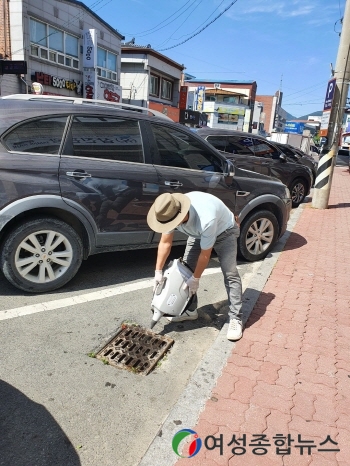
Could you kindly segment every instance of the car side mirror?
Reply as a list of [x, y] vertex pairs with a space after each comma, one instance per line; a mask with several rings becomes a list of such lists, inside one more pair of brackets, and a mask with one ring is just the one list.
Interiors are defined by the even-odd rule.
[[287, 160], [287, 158], [285, 154], [283, 153], [282, 152], [279, 156], [279, 159], [284, 162], [288, 161]]
[[224, 176], [227, 177], [233, 177], [235, 174], [235, 169], [234, 165], [231, 160], [226, 160], [224, 172]]

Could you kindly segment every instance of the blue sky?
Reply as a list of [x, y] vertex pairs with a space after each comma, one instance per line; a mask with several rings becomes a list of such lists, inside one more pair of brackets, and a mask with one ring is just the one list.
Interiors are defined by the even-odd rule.
[[[185, 65], [187, 72], [199, 78], [209, 78], [217, 80], [256, 80], [259, 94], [273, 95], [281, 86], [283, 93], [283, 108], [297, 117], [322, 109], [327, 83], [331, 76], [330, 63], [335, 66], [341, 28], [340, 20], [344, 14], [345, 0], [238, 0], [230, 7], [232, 0], [178, 0], [174, 1], [154, 0], [92, 0], [83, 2], [112, 26], [124, 35], [127, 41], [135, 37], [136, 44], [149, 45], [177, 62]], [[181, 45], [165, 50], [186, 40], [229, 7], [226, 12], [199, 34]]]

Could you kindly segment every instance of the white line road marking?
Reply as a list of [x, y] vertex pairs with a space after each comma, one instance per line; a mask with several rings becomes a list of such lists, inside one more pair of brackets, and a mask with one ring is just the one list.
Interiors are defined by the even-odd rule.
[[[0, 321], [46, 311], [69, 307], [87, 302], [99, 300], [147, 288], [153, 286], [153, 279], [146, 280], [106, 289], [66, 298], [44, 302], [6, 310], [0, 311]], [[216, 267], [214, 268], [210, 268], [204, 271], [203, 275], [210, 275], [222, 272], [220, 267]], [[252, 272], [248, 274], [250, 279], [255, 272], [256, 266], [260, 266], [260, 263], [254, 263]], [[244, 275], [243, 286], [247, 281]], [[238, 265], [238, 269], [242, 268]]]

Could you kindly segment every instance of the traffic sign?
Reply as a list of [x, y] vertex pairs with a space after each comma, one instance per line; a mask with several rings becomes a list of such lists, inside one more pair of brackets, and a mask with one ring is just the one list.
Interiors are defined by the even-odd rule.
[[322, 110], [326, 111], [331, 110], [332, 106], [333, 99], [336, 86], [336, 78], [333, 78], [328, 82], [326, 94], [324, 104], [324, 109]]

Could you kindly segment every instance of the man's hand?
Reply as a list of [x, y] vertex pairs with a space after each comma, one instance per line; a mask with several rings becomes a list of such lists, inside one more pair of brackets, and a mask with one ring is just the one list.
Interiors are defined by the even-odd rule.
[[163, 280], [163, 271], [161, 270], [155, 270], [154, 284], [153, 289], [153, 293], [154, 293], [157, 287]]
[[188, 279], [186, 283], [184, 284], [183, 289], [189, 288], [189, 292], [190, 296], [191, 296], [197, 293], [199, 286], [199, 278], [195, 278], [192, 274], [192, 278]]

